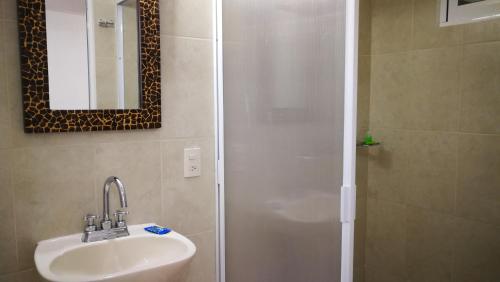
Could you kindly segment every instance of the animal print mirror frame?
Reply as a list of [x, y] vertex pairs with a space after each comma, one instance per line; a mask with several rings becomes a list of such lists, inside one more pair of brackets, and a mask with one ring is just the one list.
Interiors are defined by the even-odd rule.
[[22, 88], [24, 115], [24, 128], [26, 133], [72, 132], [89, 131], [124, 130], [161, 128], [161, 103], [160, 38], [159, 0], [138, 0], [140, 51], [140, 87], [141, 105], [140, 109], [110, 110], [50, 110], [49, 97], [46, 23], [45, 0], [18, 0], [18, 21], [20, 48]]

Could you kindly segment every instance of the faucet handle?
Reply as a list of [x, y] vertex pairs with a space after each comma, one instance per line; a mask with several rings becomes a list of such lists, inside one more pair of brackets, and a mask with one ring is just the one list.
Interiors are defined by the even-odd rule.
[[89, 214], [85, 216], [84, 215], [84, 220], [86, 223], [85, 231], [95, 231], [96, 229], [96, 222], [98, 221], [99, 217], [95, 215]]
[[112, 215], [114, 215], [117, 227], [124, 227], [125, 225], [125, 216], [129, 214], [129, 212], [127, 211], [118, 210]]

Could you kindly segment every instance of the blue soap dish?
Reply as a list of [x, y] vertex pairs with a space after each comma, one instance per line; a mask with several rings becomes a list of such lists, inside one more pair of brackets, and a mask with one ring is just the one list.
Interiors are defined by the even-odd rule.
[[171, 233], [171, 229], [169, 229], [164, 227], [156, 226], [148, 226], [150, 227], [145, 227], [144, 230], [149, 232], [152, 233], [159, 235], [164, 235], [169, 233], [170, 231]]

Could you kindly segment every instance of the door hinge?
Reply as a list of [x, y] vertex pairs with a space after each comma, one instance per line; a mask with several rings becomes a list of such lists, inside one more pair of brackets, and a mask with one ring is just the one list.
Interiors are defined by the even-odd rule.
[[350, 223], [354, 222], [356, 214], [356, 186], [343, 186], [341, 189], [341, 213], [340, 217], [342, 223]]
[[219, 160], [221, 159], [217, 160], [217, 184], [220, 185], [222, 184], [223, 176], [223, 168], [221, 160]]

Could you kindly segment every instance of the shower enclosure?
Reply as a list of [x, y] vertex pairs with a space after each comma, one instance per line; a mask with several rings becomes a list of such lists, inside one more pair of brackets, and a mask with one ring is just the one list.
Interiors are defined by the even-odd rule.
[[219, 0], [217, 4], [218, 111], [219, 125], [218, 166], [225, 174], [219, 177], [219, 281], [238, 282], [321, 282], [352, 281], [352, 228], [355, 191], [353, 182], [355, 105], [355, 61], [356, 1], [334, 0]]

